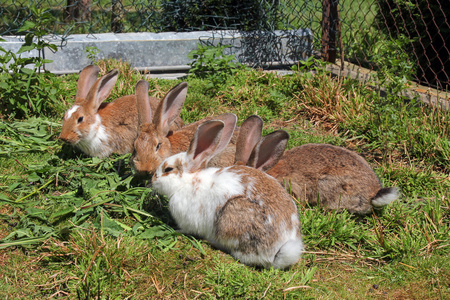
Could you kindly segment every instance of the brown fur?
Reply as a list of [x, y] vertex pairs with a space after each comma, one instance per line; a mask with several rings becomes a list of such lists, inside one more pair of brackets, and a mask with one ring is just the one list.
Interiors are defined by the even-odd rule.
[[[89, 133], [91, 124], [95, 123], [96, 115], [98, 114], [109, 138], [107, 148], [110, 148], [113, 153], [123, 154], [132, 152], [138, 131], [138, 121], [135, 95], [124, 96], [108, 103], [100, 103], [108, 97], [111, 90], [116, 81], [118, 75], [118, 71], [114, 70], [103, 76], [97, 79], [99, 71], [97, 66], [91, 65], [84, 68], [81, 73], [78, 82], [75, 105], [81, 106], [68, 118], [64, 117], [62, 128], [59, 138], [64, 141], [73, 145], [80, 141], [83, 137]], [[178, 118], [170, 129], [175, 130], [179, 128], [183, 125], [182, 119]], [[149, 99], [151, 107], [156, 107], [159, 103], [159, 99], [151, 97]], [[79, 117], [83, 117], [83, 121], [78, 123]], [[109, 84], [111, 89], [102, 87]], [[81, 137], [77, 132], [81, 132]], [[98, 100], [95, 98], [99, 95]]]
[[381, 190], [381, 183], [369, 165], [361, 156], [345, 148], [324, 144], [307, 144], [286, 151], [279, 163], [266, 173], [274, 177], [296, 197], [313, 205], [320, 204], [327, 208], [340, 210], [344, 208], [353, 213], [366, 213], [371, 211], [372, 207], [370, 200]]
[[[134, 143], [135, 151], [131, 159], [134, 168], [138, 174], [143, 175], [153, 174], [156, 169], [162, 162], [166, 158], [170, 156], [187, 150], [197, 128], [203, 121], [203, 120], [185, 126], [176, 131], [170, 131], [168, 136], [163, 136], [156, 128], [156, 124], [144, 124], [140, 126], [139, 134]], [[159, 148], [156, 152], [157, 145], [160, 144]]]
[[301, 236], [301, 230], [300, 223], [293, 224], [291, 214], [297, 214], [297, 208], [292, 199], [280, 185], [273, 178], [262, 172], [252, 168], [243, 166], [233, 166], [229, 170], [242, 175], [243, 184], [246, 188], [243, 195], [237, 196], [227, 201], [224, 206], [218, 208], [216, 220], [217, 236], [218, 241], [232, 239], [239, 236], [239, 250], [246, 254], [254, 252], [262, 247], [268, 249], [278, 240], [281, 232], [295, 228], [297, 229], [298, 236]]
[[[131, 159], [134, 168], [137, 174], [142, 175], [149, 175], [154, 173], [156, 169], [162, 162], [165, 158], [178, 153], [187, 151], [193, 137], [198, 126], [204, 122], [215, 117], [207, 117], [199, 121], [187, 125], [178, 130], [169, 132], [167, 136], [161, 135], [154, 124], [145, 124], [140, 127], [138, 136], [134, 144], [136, 151]], [[233, 164], [236, 139], [239, 131], [236, 129], [229, 145], [226, 149], [211, 160], [209, 166], [228, 166]], [[161, 143], [159, 150], [155, 152], [158, 143]]]
[[135, 105], [133, 105], [134, 101], [134, 97], [130, 95], [116, 99], [114, 102], [102, 104], [98, 112], [102, 119], [102, 123], [105, 127], [111, 138], [110, 140], [113, 151], [115, 153], [123, 154], [132, 152], [133, 148], [133, 143], [137, 135], [137, 110]]
[[398, 197], [399, 193], [396, 188], [382, 188], [380, 182], [368, 163], [356, 153], [341, 147], [324, 144], [308, 144], [294, 148], [288, 151], [284, 152], [289, 136], [284, 130], [278, 130], [261, 138], [262, 119], [252, 116], [243, 123], [242, 128], [246, 127], [238, 142], [236, 153], [236, 162], [242, 165], [244, 164], [265, 172], [274, 177], [292, 194], [297, 198], [312, 205], [321, 204], [325, 209], [347, 210], [352, 213], [363, 214], [371, 213], [373, 207], [381, 207]]

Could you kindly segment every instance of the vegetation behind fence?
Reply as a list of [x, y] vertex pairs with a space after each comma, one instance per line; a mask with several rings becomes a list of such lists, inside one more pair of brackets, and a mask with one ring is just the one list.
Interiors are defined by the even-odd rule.
[[[446, 90], [449, 84], [450, 68], [449, 16], [450, 2], [442, 0], [414, 0], [410, 1], [390, 0], [325, 0], [321, 1], [293, 0], [248, 0], [244, 1], [230, 0], [110, 0], [5, 0], [0, 5], [0, 35], [24, 34], [17, 31], [27, 22], [39, 20], [41, 14], [50, 12], [54, 20], [45, 24], [44, 30], [61, 37], [62, 44], [72, 34], [94, 34], [108, 32], [149, 32], [216, 30], [237, 30], [250, 42], [252, 51], [246, 53], [257, 59], [255, 65], [260, 65], [279, 55], [282, 41], [274, 32], [280, 30], [289, 35], [288, 42], [295, 45], [300, 40], [289, 34], [294, 29], [311, 29], [313, 36], [314, 53], [329, 61], [344, 60], [375, 70], [380, 59], [390, 59], [394, 62], [405, 58], [415, 69], [415, 80], [420, 83]], [[392, 49], [392, 56], [385, 58], [386, 49]], [[297, 47], [305, 46], [300, 42]]]

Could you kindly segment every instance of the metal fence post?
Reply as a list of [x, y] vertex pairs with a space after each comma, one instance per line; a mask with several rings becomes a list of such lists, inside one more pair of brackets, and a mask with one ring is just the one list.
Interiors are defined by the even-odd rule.
[[334, 64], [337, 56], [336, 36], [337, 36], [339, 26], [338, 25], [339, 20], [338, 15], [338, 8], [339, 0], [323, 0], [323, 5], [322, 22], [322, 50], [321, 52], [323, 60]]
[[122, 3], [121, 0], [112, 0], [111, 19], [111, 31], [114, 33], [120, 33], [124, 30], [122, 21], [124, 17], [124, 8]]
[[66, 19], [66, 20], [70, 21], [77, 20], [90, 20], [91, 18], [91, 13], [90, 9], [91, 9], [92, 0], [67, 0], [67, 5], [65, 9]]

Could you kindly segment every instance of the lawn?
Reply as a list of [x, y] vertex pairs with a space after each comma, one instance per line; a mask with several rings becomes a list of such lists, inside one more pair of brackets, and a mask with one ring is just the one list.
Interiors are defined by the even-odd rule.
[[[103, 159], [88, 157], [57, 140], [64, 111], [74, 102], [77, 74], [52, 78], [59, 89], [58, 96], [63, 107], [55, 106], [53, 114], [32, 116], [18, 120], [3, 116], [0, 126], [0, 288], [5, 299], [38, 299], [64, 297], [71, 299], [200, 299], [233, 298], [262, 299], [448, 299], [450, 295], [450, 235], [449, 164], [450, 144], [448, 138], [450, 116], [448, 112], [425, 106], [416, 100], [392, 95], [383, 98], [370, 86], [351, 79], [330, 77], [320, 66], [285, 76], [259, 70], [239, 69], [211, 84], [211, 77], [188, 76], [189, 90], [181, 116], [186, 123], [226, 112], [236, 113], [239, 125], [248, 115], [259, 114], [264, 120], [264, 134], [282, 128], [290, 133], [289, 148], [308, 143], [327, 143], [346, 147], [361, 154], [369, 163], [385, 186], [398, 186], [402, 192], [401, 198], [381, 211], [363, 217], [324, 209], [297, 202], [306, 250], [300, 261], [288, 270], [259, 269], [246, 266], [200, 239], [178, 233], [168, 210], [167, 198], [154, 193], [145, 178], [135, 178], [129, 164], [130, 154], [116, 155]], [[120, 76], [111, 98], [134, 93], [134, 85], [144, 76], [132, 70], [129, 65], [115, 61], [98, 61], [102, 74], [115, 67], [120, 68]], [[151, 96], [161, 97], [180, 81], [149, 79]]]

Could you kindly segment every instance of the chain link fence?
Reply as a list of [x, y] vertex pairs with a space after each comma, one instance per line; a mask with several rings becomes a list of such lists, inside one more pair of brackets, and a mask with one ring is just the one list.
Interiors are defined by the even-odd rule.
[[[284, 43], [304, 54], [320, 56], [325, 60], [332, 62], [346, 61], [371, 69], [377, 69], [376, 58], [389, 51], [389, 43], [397, 43], [413, 64], [415, 80], [420, 83], [444, 90], [448, 90], [450, 71], [450, 0], [328, 0], [317, 1], [309, 0], [107, 0], [3, 0], [0, 5], [0, 35], [15, 35], [22, 34], [19, 29], [27, 20], [35, 22], [37, 27], [60, 38], [62, 47], [71, 34], [85, 34], [92, 35], [109, 32], [119, 33], [136, 32], [179, 32], [207, 30], [215, 31], [219, 43], [222, 30], [234, 30], [244, 37], [240, 60], [255, 66], [268, 66], [270, 61], [292, 62], [296, 57], [289, 53], [282, 53], [281, 48]], [[305, 45], [305, 40], [298, 38], [298, 32], [305, 30], [312, 32], [312, 39], [309, 45]], [[42, 15], [47, 13], [53, 16], [42, 23]], [[305, 53], [312, 45], [313, 53]], [[214, 44], [218, 41], [207, 41]], [[279, 36], [285, 37], [283, 42]]]

